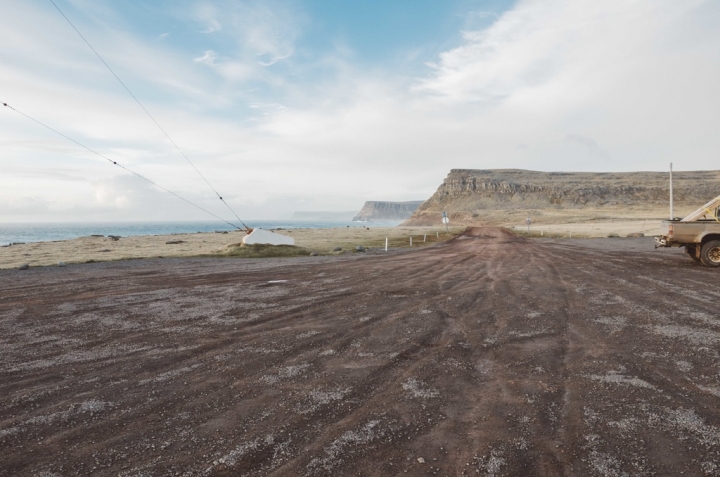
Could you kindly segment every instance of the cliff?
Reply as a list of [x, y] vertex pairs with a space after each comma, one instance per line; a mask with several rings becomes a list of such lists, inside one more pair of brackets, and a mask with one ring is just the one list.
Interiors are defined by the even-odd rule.
[[394, 220], [401, 220], [408, 219], [413, 213], [424, 201], [393, 202], [381, 201], [367, 201], [359, 212], [352, 220], [355, 221], [371, 221]]
[[[447, 211], [453, 224], [493, 224], [514, 223], [530, 215], [536, 223], [559, 221], [583, 221], [611, 219], [666, 218], [669, 212], [668, 172], [583, 173], [540, 172], [521, 170], [483, 170], [453, 169], [431, 198], [422, 204], [404, 225], [440, 225], [442, 211]], [[690, 212], [720, 194], [720, 171], [674, 172], [675, 215], [680, 216]]]

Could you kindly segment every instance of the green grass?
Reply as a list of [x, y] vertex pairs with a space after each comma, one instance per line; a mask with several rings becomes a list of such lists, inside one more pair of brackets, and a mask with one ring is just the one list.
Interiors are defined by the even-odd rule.
[[228, 246], [225, 250], [212, 255], [213, 256], [248, 258], [259, 258], [288, 257], [309, 256], [311, 252], [305, 248], [288, 245], [277, 245], [277, 246], [261, 244], [245, 245], [246, 246], [234, 245]]

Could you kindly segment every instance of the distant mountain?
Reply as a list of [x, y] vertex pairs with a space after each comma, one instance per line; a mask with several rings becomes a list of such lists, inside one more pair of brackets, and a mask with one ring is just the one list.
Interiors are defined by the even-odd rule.
[[372, 221], [395, 220], [402, 220], [410, 218], [413, 213], [424, 201], [393, 202], [383, 201], [367, 201], [362, 208], [352, 220], [355, 221]]
[[328, 221], [350, 221], [355, 214], [355, 211], [336, 212], [338, 211], [295, 211], [290, 219], [297, 220], [305, 220]]
[[[669, 214], [669, 181], [667, 172], [588, 173], [582, 172], [541, 172], [510, 169], [486, 170], [453, 169], [431, 198], [424, 202], [404, 225], [440, 225], [442, 211], [447, 211], [452, 224], [498, 224], [522, 221], [529, 215], [535, 222], [580, 221], [642, 218], [666, 218]], [[675, 215], [684, 216], [720, 194], [720, 171], [674, 172]]]

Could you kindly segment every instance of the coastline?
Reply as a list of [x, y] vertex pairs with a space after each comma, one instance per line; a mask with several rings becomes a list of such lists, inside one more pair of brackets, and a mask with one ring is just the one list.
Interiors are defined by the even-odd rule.
[[[18, 244], [0, 248], [0, 269], [12, 269], [27, 263], [30, 267], [47, 266], [57, 266], [60, 261], [69, 264], [148, 258], [212, 256], [228, 256], [231, 249], [238, 245], [245, 235], [245, 231], [230, 231], [222, 233], [212, 232], [177, 234], [125, 236], [116, 241], [107, 236], [89, 236], [59, 241]], [[354, 251], [356, 246], [371, 248], [384, 247], [386, 236], [392, 248], [406, 248], [410, 246], [409, 237], [413, 236], [413, 246], [417, 247], [448, 239], [464, 230], [465, 226], [451, 226], [449, 235], [444, 228], [422, 226], [406, 227], [402, 226], [388, 227], [361, 227], [274, 229], [278, 233], [293, 237], [297, 247], [321, 254], [334, 254]], [[422, 242], [423, 235], [428, 235], [428, 242]], [[338, 246], [342, 251], [334, 251]]]
[[[47, 266], [57, 266], [60, 261], [69, 264], [150, 258], [214, 256], [231, 256], [246, 232], [236, 231], [127, 236], [115, 241], [108, 236], [87, 236], [66, 240], [43, 242], [36, 242], [0, 247], [0, 269], [12, 269], [27, 263], [30, 267]], [[429, 245], [451, 238], [466, 229], [467, 225], [449, 226], [449, 235], [444, 227], [434, 226], [353, 227], [273, 229], [278, 233], [294, 237], [296, 247], [309, 253], [314, 252], [321, 255], [334, 255], [354, 252], [356, 245], [373, 249], [383, 248], [387, 237], [391, 248], [409, 248], [412, 235], [414, 248]], [[662, 231], [662, 222], [658, 220], [619, 220], [613, 221], [573, 223], [533, 224], [530, 228], [530, 236], [545, 237], [598, 238], [613, 235], [624, 237], [630, 234], [659, 235]], [[527, 235], [527, 229], [524, 225], [504, 224], [507, 228], [518, 234]], [[422, 241], [427, 234], [427, 242]]]

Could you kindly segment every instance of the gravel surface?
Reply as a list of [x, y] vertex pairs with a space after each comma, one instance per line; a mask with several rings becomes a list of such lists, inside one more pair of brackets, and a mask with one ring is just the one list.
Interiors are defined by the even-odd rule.
[[513, 236], [500, 228], [474, 229], [449, 242], [418, 250], [289, 259], [154, 259], [0, 271], [0, 476], [403, 475], [546, 475], [593, 476], [720, 475], [720, 271], [699, 266], [679, 250], [653, 250], [651, 239], [537, 240]]

